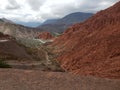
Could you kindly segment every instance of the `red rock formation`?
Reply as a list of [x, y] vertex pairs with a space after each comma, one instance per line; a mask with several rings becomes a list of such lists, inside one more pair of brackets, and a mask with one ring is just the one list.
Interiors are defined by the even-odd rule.
[[54, 52], [59, 54], [58, 58], [57, 58], [61, 65], [64, 69], [72, 72], [76, 74], [85, 75], [90, 75], [102, 77], [113, 78], [120, 78], [120, 2], [118, 2], [118, 3], [111, 7], [105, 10], [99, 12], [95, 15], [83, 23], [77, 24], [69, 28], [61, 37], [57, 38], [53, 44], [53, 46], [57, 47], [58, 48], [54, 50]]
[[9, 35], [5, 35], [0, 32], [0, 39], [9, 39], [11, 37]]
[[45, 39], [43, 40], [51, 39], [54, 37], [48, 32], [41, 32], [38, 37], [40, 39]]

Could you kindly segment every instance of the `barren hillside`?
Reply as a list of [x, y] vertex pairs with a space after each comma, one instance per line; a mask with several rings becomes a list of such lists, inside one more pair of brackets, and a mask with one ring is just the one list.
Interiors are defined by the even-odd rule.
[[102, 77], [113, 78], [120, 78], [120, 2], [118, 2], [118, 3], [111, 7], [105, 10], [99, 12], [83, 23], [77, 24], [73, 26], [66, 31], [64, 33], [62, 36], [56, 39], [52, 46], [55, 46], [54, 53], [57, 53], [58, 57], [57, 58], [61, 65], [64, 69], [72, 72], [77, 74], [84, 75], [90, 75]]

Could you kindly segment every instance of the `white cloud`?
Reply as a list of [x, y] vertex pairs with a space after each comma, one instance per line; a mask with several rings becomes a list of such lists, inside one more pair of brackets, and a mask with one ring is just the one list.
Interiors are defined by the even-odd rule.
[[3, 2], [1, 3], [0, 4], [0, 17], [4, 17], [15, 21], [34, 22], [41, 22], [47, 19], [53, 18], [57, 18], [62, 17], [70, 13], [75, 12], [95, 12], [106, 8], [112, 5], [118, 1], [120, 0], [0, 0], [0, 2]]
[[6, 9], [10, 10], [19, 9], [20, 7], [20, 5], [15, 1], [17, 0], [8, 0], [9, 3], [6, 7]]
[[30, 6], [32, 10], [36, 10], [36, 11], [40, 9], [40, 7], [44, 4], [46, 0], [26, 0], [26, 4], [27, 2]]

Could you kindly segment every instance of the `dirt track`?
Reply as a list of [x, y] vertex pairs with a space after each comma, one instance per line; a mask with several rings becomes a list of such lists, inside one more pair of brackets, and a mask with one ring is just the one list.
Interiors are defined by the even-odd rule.
[[26, 70], [4, 69], [0, 69], [0, 90], [120, 90], [120, 80], [101, 79], [100, 79], [92, 77], [83, 77], [75, 76], [70, 74], [57, 72], [46, 72], [38, 71]]

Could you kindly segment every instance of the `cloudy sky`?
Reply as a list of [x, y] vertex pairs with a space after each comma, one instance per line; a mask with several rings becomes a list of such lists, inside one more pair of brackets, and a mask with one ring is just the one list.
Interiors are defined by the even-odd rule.
[[0, 18], [4, 18], [3, 17], [14, 21], [29, 22], [42, 22], [47, 19], [54, 18], [59, 18], [64, 16], [70, 13], [77, 12], [90, 12], [94, 13], [98, 11], [106, 8], [112, 5], [118, 1], [120, 0], [0, 0]]

